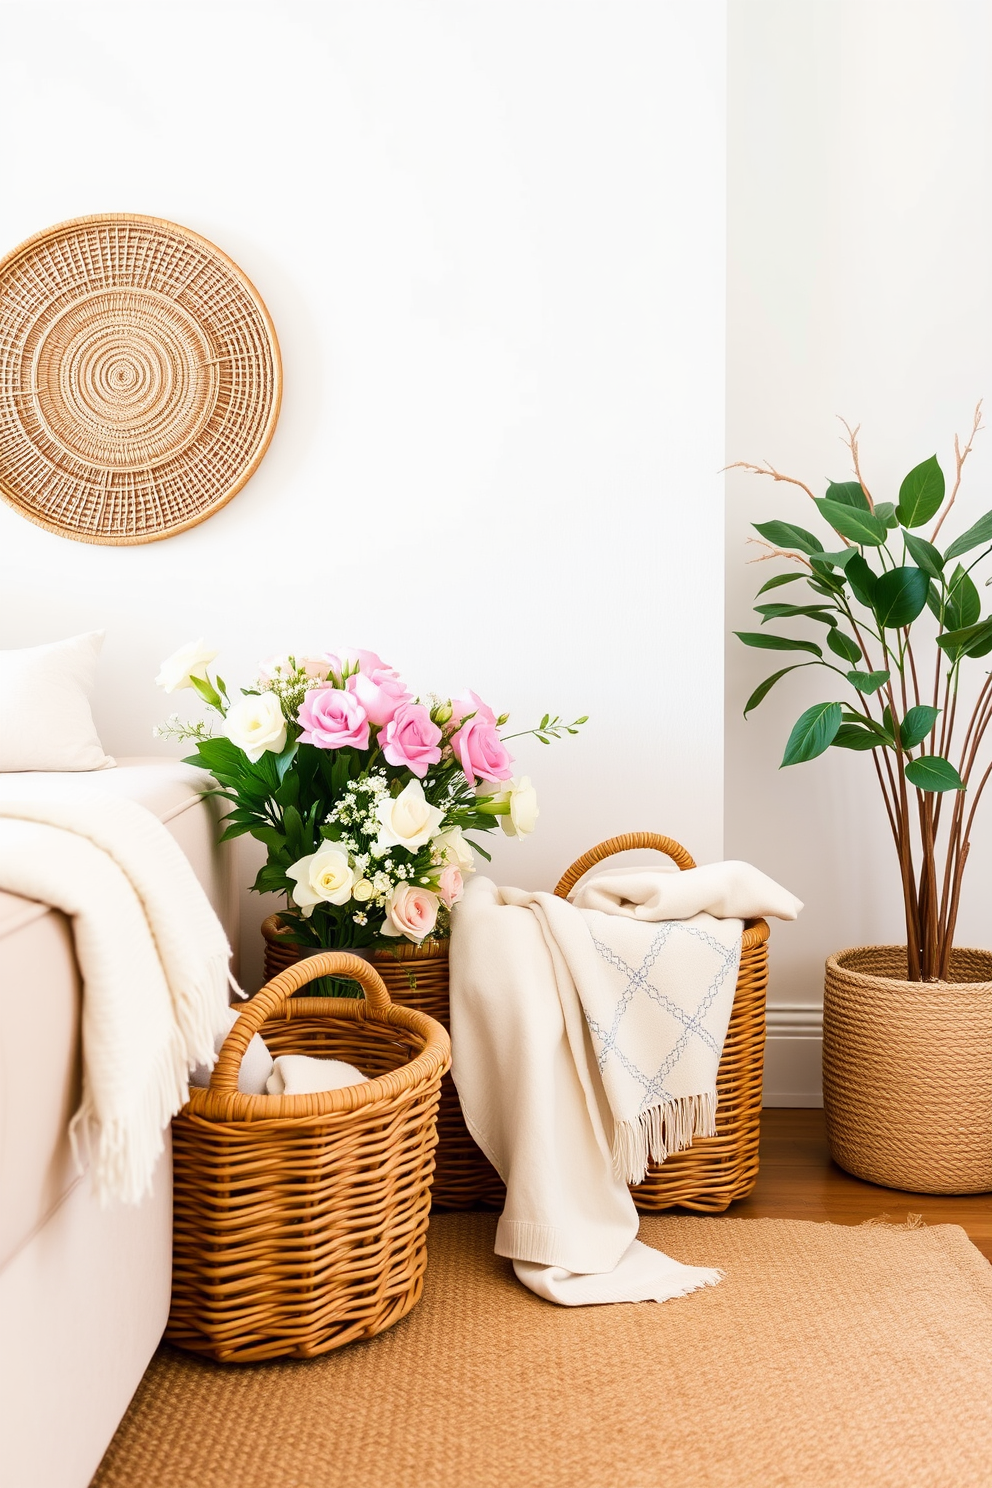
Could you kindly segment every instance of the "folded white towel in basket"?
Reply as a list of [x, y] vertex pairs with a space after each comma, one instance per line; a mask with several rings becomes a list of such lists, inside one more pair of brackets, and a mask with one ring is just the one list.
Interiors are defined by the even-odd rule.
[[367, 1078], [354, 1066], [344, 1061], [299, 1055], [283, 1055], [277, 1057], [265, 1087], [266, 1093], [274, 1095], [289, 1095], [324, 1092], [367, 1082]]
[[[255, 1034], [251, 1040], [243, 1057], [238, 1076], [238, 1089], [240, 1093], [257, 1095], [266, 1093], [266, 1083], [273, 1070], [273, 1057], [260, 1035]], [[209, 1087], [213, 1064], [201, 1063], [192, 1070], [189, 1077], [189, 1085], [201, 1088]], [[227, 1010], [227, 1027], [215, 1037], [215, 1056], [219, 1056], [221, 1048], [228, 1034], [238, 1020], [240, 1009], [234, 1005]]]

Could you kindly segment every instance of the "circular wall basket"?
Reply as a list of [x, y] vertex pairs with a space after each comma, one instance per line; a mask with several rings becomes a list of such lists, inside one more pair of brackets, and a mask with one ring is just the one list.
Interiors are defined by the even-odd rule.
[[0, 494], [28, 519], [64, 537], [102, 544], [138, 544], [162, 539], [205, 520], [235, 495], [256, 470], [269, 443], [280, 410], [281, 368], [275, 331], [262, 300], [242, 271], [214, 245], [184, 227], [153, 217], [108, 213], [62, 223], [28, 240], [0, 262]]

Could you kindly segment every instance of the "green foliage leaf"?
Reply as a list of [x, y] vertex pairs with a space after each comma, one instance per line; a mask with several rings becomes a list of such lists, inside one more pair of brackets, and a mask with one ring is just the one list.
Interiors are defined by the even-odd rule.
[[937, 549], [925, 539], [905, 530], [903, 536], [907, 549], [917, 566], [931, 577], [939, 582], [943, 580], [943, 559]]
[[841, 706], [835, 702], [816, 704], [805, 710], [794, 726], [788, 740], [782, 762], [783, 767], [815, 758], [829, 748], [841, 725], [842, 719]]
[[949, 631], [937, 637], [937, 645], [947, 652], [950, 659], [955, 661], [959, 656], [982, 657], [992, 652], [992, 619], [987, 619], [976, 624], [953, 631]]
[[753, 524], [757, 532], [776, 547], [788, 550], [796, 550], [807, 555], [822, 552], [823, 544], [809, 531], [799, 526], [779, 521], [772, 521], [767, 523]]
[[872, 695], [890, 679], [890, 672], [886, 670], [867, 673], [855, 670], [847, 672], [847, 678], [858, 691], [866, 695]]
[[904, 771], [906, 779], [918, 789], [929, 792], [937, 793], [949, 790], [959, 790], [965, 788], [957, 771], [948, 761], [939, 756], [925, 755], [907, 763]]
[[757, 592], [757, 597], [773, 589], [789, 583], [797, 581], [805, 577], [805, 575], [800, 573], [785, 573], [773, 577], [764, 583]]
[[763, 625], [769, 619], [801, 617], [807, 617], [832, 626], [838, 624], [832, 607], [821, 605], [797, 605], [785, 603], [771, 603], [754, 606], [755, 612], [763, 616]]
[[876, 503], [874, 510], [875, 514], [885, 525], [890, 530], [895, 529], [899, 524], [894, 503], [888, 502]]
[[918, 705], [908, 710], [904, 717], [900, 726], [900, 741], [903, 749], [908, 750], [916, 747], [929, 735], [940, 712], [938, 708], [927, 705]]
[[744, 717], [761, 703], [775, 684], [783, 677], [792, 671], [816, 663], [799, 663], [781, 669], [760, 683], [751, 695], [745, 705], [743, 712]]
[[876, 576], [862, 555], [857, 550], [847, 565], [845, 572], [855, 596], [860, 603], [870, 608], [874, 599]]
[[[869, 729], [882, 743], [894, 747], [895, 740], [890, 728], [879, 723], [875, 720], [862, 714], [845, 709], [843, 713], [843, 722]], [[889, 711], [886, 707], [886, 718], [889, 719]]]
[[853, 723], [843, 723], [832, 741], [832, 747], [861, 751], [868, 751], [881, 746], [881, 741], [873, 732]]
[[822, 659], [822, 650], [817, 644], [809, 641], [788, 638], [766, 633], [733, 632], [744, 644], [759, 649], [786, 651], [800, 650], [808, 652]]
[[944, 623], [947, 630], [965, 628], [978, 622], [981, 614], [981, 601], [977, 588], [962, 565], [958, 563], [949, 581], [944, 610]]
[[816, 498], [815, 503], [821, 513], [835, 531], [852, 542], [880, 547], [885, 541], [887, 529], [884, 523], [869, 511], [852, 507], [824, 498]]
[[929, 582], [927, 574], [912, 565], [890, 569], [878, 577], [875, 584], [873, 607], [880, 626], [887, 628], [900, 628], [911, 624], [918, 616], [926, 605]]
[[945, 554], [945, 560], [950, 560], [960, 556], [976, 547], [992, 542], [992, 510], [983, 516], [960, 536], [951, 543]]
[[827, 637], [828, 647], [837, 655], [852, 664], [861, 660], [861, 649], [853, 639], [839, 630], [833, 629]]
[[944, 476], [936, 456], [932, 456], [909, 472], [900, 486], [899, 501], [896, 511], [899, 520], [905, 528], [913, 528], [924, 524], [936, 513], [944, 500], [945, 490]]
[[847, 481], [845, 482], [829, 482], [825, 498], [853, 508], [870, 511], [870, 504], [859, 481]]

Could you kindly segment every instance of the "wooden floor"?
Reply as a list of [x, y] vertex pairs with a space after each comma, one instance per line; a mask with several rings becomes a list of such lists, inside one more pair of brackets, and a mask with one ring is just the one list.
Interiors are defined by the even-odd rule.
[[992, 1261], [992, 1195], [951, 1196], [919, 1195], [873, 1186], [846, 1173], [831, 1162], [826, 1147], [823, 1110], [767, 1108], [762, 1113], [761, 1166], [756, 1186], [749, 1197], [730, 1206], [726, 1213], [734, 1216], [788, 1218], [851, 1224], [886, 1214], [892, 1222], [904, 1222], [909, 1213], [922, 1214], [926, 1224], [952, 1223], [961, 1225], [978, 1248]]

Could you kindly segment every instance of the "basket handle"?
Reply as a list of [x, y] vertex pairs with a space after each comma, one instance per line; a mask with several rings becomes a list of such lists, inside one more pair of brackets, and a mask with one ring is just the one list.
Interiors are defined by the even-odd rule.
[[684, 847], [674, 839], [660, 834], [648, 832], [636, 832], [613, 837], [592, 848], [575, 861], [561, 878], [554, 891], [557, 896], [565, 898], [583, 875], [598, 862], [617, 853], [637, 849], [649, 849], [656, 850], [670, 857], [681, 871], [696, 868], [695, 861]]
[[245, 1006], [223, 1044], [208, 1087], [213, 1091], [237, 1093], [240, 1066], [249, 1043], [265, 1022], [285, 1007], [294, 993], [314, 979], [327, 975], [341, 976], [359, 982], [363, 989], [367, 1006], [374, 1012], [383, 1012], [392, 1006], [387, 988], [375, 969], [359, 957], [343, 952], [324, 952], [304, 959], [290, 966], [259, 991]]

